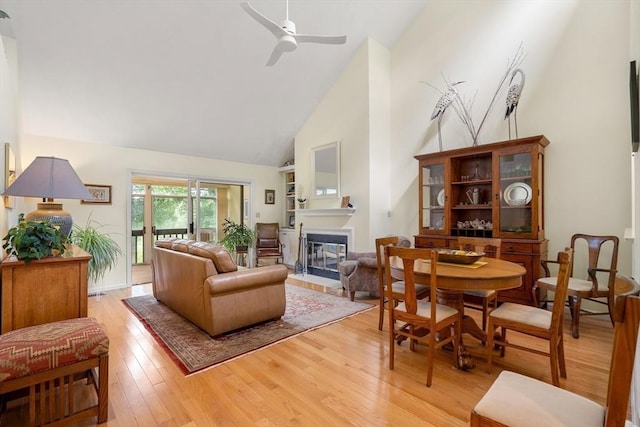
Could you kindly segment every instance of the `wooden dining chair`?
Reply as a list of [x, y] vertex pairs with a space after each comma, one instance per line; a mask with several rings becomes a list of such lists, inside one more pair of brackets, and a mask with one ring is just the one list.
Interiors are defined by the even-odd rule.
[[[558, 253], [557, 261], [559, 265], [559, 272], [557, 278], [556, 293], [552, 312], [536, 307], [521, 304], [505, 302], [489, 314], [487, 334], [487, 373], [491, 372], [492, 366], [493, 348], [494, 344], [501, 347], [501, 356], [505, 355], [505, 347], [510, 347], [531, 352], [537, 354], [548, 356], [550, 360], [551, 373], [553, 385], [559, 386], [558, 370], [562, 378], [567, 378], [564, 354], [562, 321], [564, 312], [564, 302], [566, 298], [570, 271], [572, 263], [573, 252], [569, 247]], [[511, 330], [549, 341], [549, 351], [546, 352], [533, 347], [527, 347], [507, 341], [507, 330]], [[494, 332], [496, 328], [500, 328], [500, 335], [496, 338]]]
[[[573, 267], [570, 272], [567, 303], [570, 308], [572, 317], [572, 334], [573, 338], [579, 338], [579, 321], [581, 315], [609, 315], [613, 325], [613, 315], [612, 311], [615, 292], [615, 283], [617, 264], [619, 240], [617, 236], [598, 236], [583, 234], [574, 234], [571, 239], [571, 247], [574, 251], [581, 240], [586, 242], [588, 252], [587, 279], [573, 277]], [[538, 300], [538, 290], [545, 290], [556, 291], [556, 277], [551, 276], [549, 265], [555, 262], [546, 260], [541, 262], [546, 276], [539, 278], [533, 288], [534, 305], [539, 306], [543, 301]], [[583, 299], [608, 306], [606, 312], [594, 311], [583, 309], [582, 304]], [[599, 268], [601, 249], [606, 245], [610, 247], [610, 259], [603, 263], [608, 264], [607, 268]], [[598, 281], [598, 275], [607, 277], [605, 281]], [[605, 301], [598, 300], [605, 297]]]
[[[387, 296], [387, 292], [384, 263], [384, 247], [389, 246], [403, 246], [403, 242], [411, 243], [406, 239], [401, 242], [398, 236], [388, 237], [378, 238], [375, 240], [376, 248], [377, 268], [379, 292], [379, 322], [378, 329], [382, 332], [384, 316], [384, 312], [387, 308], [389, 303]], [[404, 281], [392, 281], [394, 300], [396, 303], [404, 299]], [[417, 299], [422, 299], [429, 296], [429, 287], [425, 285], [416, 284]]]
[[640, 319], [640, 297], [624, 295], [616, 297], [614, 312], [614, 337], [606, 403], [604, 407], [579, 395], [538, 380], [508, 371], [503, 371], [471, 412], [470, 423], [471, 427], [492, 426], [510, 426], [514, 427], [532, 425], [531, 420], [535, 420], [535, 425], [546, 426], [564, 426], [597, 427], [607, 426], [624, 427], [629, 401]]
[[[463, 292], [465, 304], [465, 307], [474, 308], [480, 308], [482, 311], [482, 329], [486, 331], [487, 318], [489, 309], [497, 307], [497, 291], [493, 290], [466, 290]], [[501, 256], [501, 239], [497, 238], [458, 237], [458, 241], [459, 249], [469, 251], [474, 251], [478, 253], [485, 253], [487, 257], [491, 257], [499, 259]], [[476, 304], [477, 300], [480, 303]]]
[[[438, 304], [436, 296], [437, 286], [437, 265], [438, 255], [437, 251], [428, 249], [408, 248], [385, 246], [385, 265], [390, 266], [390, 257], [398, 257], [402, 262], [404, 281], [404, 295], [403, 302], [397, 305], [392, 303], [388, 304], [389, 310], [389, 369], [394, 370], [395, 341], [404, 338], [409, 339], [410, 351], [415, 351], [415, 346], [418, 341], [428, 344], [427, 377], [426, 385], [430, 387], [432, 382], [433, 362], [435, 355], [435, 350], [449, 343], [453, 345], [453, 360], [458, 362], [459, 342], [461, 335], [461, 319], [460, 312], [454, 308], [446, 305]], [[430, 301], [422, 301], [417, 299], [414, 268], [415, 262], [430, 262]], [[386, 283], [392, 283], [391, 268], [385, 268]], [[393, 286], [388, 286], [387, 291], [388, 301], [393, 301], [394, 297]], [[449, 334], [448, 338], [443, 334], [436, 339], [437, 332], [449, 329]]]

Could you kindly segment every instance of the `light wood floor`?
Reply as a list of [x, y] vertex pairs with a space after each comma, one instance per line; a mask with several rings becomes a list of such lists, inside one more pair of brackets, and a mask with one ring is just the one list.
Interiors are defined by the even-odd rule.
[[[377, 308], [294, 338], [214, 368], [189, 376], [184, 376], [140, 323], [122, 304], [121, 298], [150, 292], [150, 284], [123, 290], [111, 291], [102, 296], [89, 298], [89, 314], [100, 321], [110, 338], [109, 421], [110, 426], [312, 426], [468, 426], [470, 411], [502, 369], [509, 369], [550, 382], [548, 359], [508, 348], [505, 359], [497, 358], [492, 374], [485, 373], [484, 348], [471, 337], [465, 337], [465, 342], [476, 357], [477, 367], [467, 372], [453, 369], [451, 353], [438, 350], [432, 388], [425, 387], [426, 373], [425, 348], [419, 345], [417, 353], [408, 352], [406, 343], [396, 349], [395, 370], [388, 370], [388, 333], [377, 331]], [[565, 333], [568, 379], [561, 381], [561, 386], [602, 404], [605, 400], [613, 329], [605, 316], [584, 318], [578, 341]], [[10, 426], [19, 425], [16, 419], [26, 414], [26, 406], [18, 403], [10, 404], [8, 412], [0, 424]], [[511, 339], [533, 341], [512, 333]], [[93, 398], [83, 389], [84, 400]], [[468, 310], [473, 316], [480, 315], [474, 310]], [[565, 331], [570, 329], [566, 318]]]

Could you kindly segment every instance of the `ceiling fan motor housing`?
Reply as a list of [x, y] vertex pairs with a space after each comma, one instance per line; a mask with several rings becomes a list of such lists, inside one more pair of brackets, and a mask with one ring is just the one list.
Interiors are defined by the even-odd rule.
[[289, 33], [293, 35], [297, 34], [296, 33], [296, 26], [294, 22], [287, 19], [285, 19], [280, 23], [280, 27]]
[[284, 36], [280, 37], [278, 41], [278, 49], [279, 49], [284, 52], [290, 52], [296, 49], [297, 45], [297, 43], [293, 35], [286, 35]]

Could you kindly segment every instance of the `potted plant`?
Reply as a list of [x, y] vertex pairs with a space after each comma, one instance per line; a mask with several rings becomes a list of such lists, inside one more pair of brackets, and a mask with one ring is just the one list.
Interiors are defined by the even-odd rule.
[[27, 264], [32, 261], [41, 259], [49, 256], [62, 255], [67, 249], [66, 245], [68, 241], [67, 237], [55, 226], [49, 220], [39, 221], [28, 221], [24, 220], [24, 214], [20, 213], [18, 224], [10, 229], [4, 239], [3, 248], [9, 256], [15, 256]]
[[226, 217], [222, 227], [225, 236], [220, 242], [221, 245], [230, 251], [236, 251], [246, 249], [254, 244], [255, 232], [244, 224], [242, 223], [238, 223]]
[[307, 200], [305, 196], [304, 198], [303, 192], [303, 188], [301, 184], [299, 187], [298, 185], [298, 195], [297, 200], [299, 204], [299, 208], [302, 209], [304, 209], [306, 200]]
[[87, 221], [86, 226], [82, 227], [74, 224], [70, 237], [70, 241], [91, 255], [92, 257], [88, 264], [88, 271], [89, 279], [92, 283], [96, 283], [103, 278], [107, 271], [114, 267], [117, 261], [118, 257], [122, 255], [121, 249], [108, 233], [104, 233], [98, 230], [103, 226], [90, 218]]

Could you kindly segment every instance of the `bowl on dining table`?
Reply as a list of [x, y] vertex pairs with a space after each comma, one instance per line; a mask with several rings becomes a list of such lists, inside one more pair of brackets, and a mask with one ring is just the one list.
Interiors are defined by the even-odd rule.
[[438, 253], [438, 260], [441, 262], [453, 263], [458, 264], [472, 264], [477, 261], [485, 255], [485, 253], [480, 253], [473, 251], [469, 251], [450, 249], [435, 249]]

